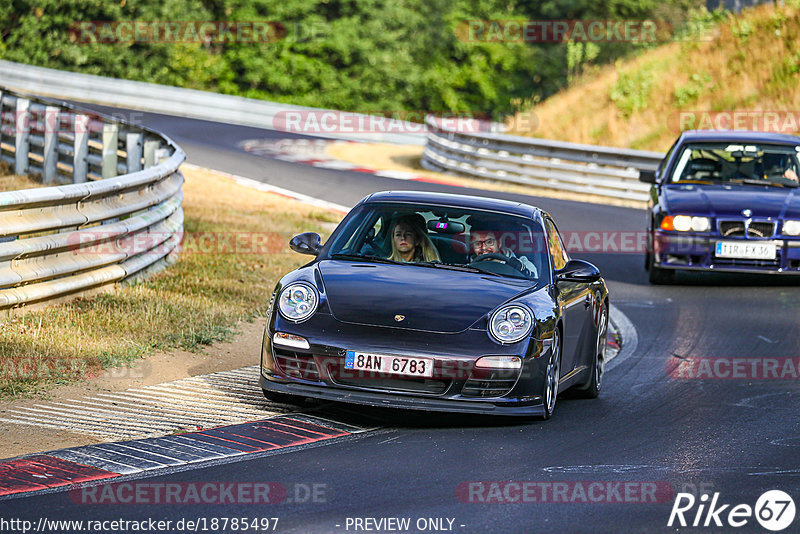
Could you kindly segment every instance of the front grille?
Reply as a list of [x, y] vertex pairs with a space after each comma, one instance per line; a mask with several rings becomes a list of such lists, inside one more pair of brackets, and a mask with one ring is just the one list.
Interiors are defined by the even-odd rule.
[[737, 221], [720, 221], [719, 226], [720, 234], [724, 237], [737, 237], [760, 238], [769, 238], [773, 236], [775, 229], [775, 223], [771, 222], [750, 222], [748, 226], [742, 219]]
[[465, 383], [462, 389], [462, 395], [466, 396], [481, 397], [499, 397], [508, 394], [516, 383], [520, 370], [518, 369], [499, 369], [495, 370], [481, 369], [476, 368], [472, 372], [469, 378]]
[[385, 374], [381, 375], [374, 373], [362, 372], [347, 370], [349, 375], [338, 374], [335, 378], [332, 374], [331, 380], [336, 384], [350, 386], [379, 390], [388, 390], [428, 394], [435, 395], [444, 393], [450, 385], [450, 381], [431, 378], [393, 377], [387, 377]]
[[776, 269], [780, 267], [780, 259], [770, 260], [740, 259], [722, 258], [714, 258], [714, 264], [718, 266], [750, 268], [755, 268]]
[[313, 381], [320, 381], [320, 375], [315, 361], [313, 355], [309, 354], [299, 353], [283, 349], [273, 348], [275, 362], [282, 371], [289, 377]]

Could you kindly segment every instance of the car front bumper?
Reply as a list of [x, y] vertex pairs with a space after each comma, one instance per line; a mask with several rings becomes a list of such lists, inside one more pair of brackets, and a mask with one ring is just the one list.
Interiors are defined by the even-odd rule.
[[425, 397], [384, 392], [353, 390], [327, 386], [318, 386], [294, 382], [281, 383], [269, 379], [262, 374], [260, 380], [260, 385], [264, 391], [332, 401], [351, 403], [379, 407], [457, 413], [490, 414], [508, 416], [544, 416], [544, 408], [540, 397], [534, 397], [528, 402], [519, 401], [501, 405], [487, 401], [452, 400], [447, 398]]
[[[720, 236], [698, 235], [679, 235], [673, 232], [655, 231], [653, 237], [654, 266], [664, 269], [750, 273], [781, 274], [800, 274], [800, 240], [776, 239], [763, 240], [726, 238]], [[777, 254], [775, 260], [735, 259], [715, 257], [715, 249], [717, 241], [766, 242], [775, 243]]]
[[[260, 386], [270, 392], [375, 406], [434, 411], [530, 416], [543, 415], [542, 394], [549, 351], [541, 341], [532, 339], [517, 346], [499, 345], [490, 341], [486, 332], [478, 329], [455, 334], [426, 334], [423, 340], [418, 333], [399, 330], [388, 332], [386, 328], [355, 327], [336, 322], [330, 315], [319, 313], [306, 323], [299, 325], [291, 324], [279, 318], [266, 328], [262, 349]], [[434, 377], [425, 379], [347, 370], [343, 368], [347, 349], [367, 353], [434, 359]], [[486, 371], [476, 369], [473, 362], [486, 355], [514, 355], [523, 358], [522, 368], [510, 374], [506, 371], [486, 376]], [[289, 333], [307, 338], [310, 345], [308, 349], [272, 345], [272, 335], [277, 331]], [[336, 332], [335, 336], [310, 335], [313, 332]]]

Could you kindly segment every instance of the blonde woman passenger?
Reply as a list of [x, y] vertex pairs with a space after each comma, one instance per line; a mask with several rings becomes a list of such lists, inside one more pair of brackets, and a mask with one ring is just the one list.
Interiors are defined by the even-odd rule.
[[424, 218], [418, 213], [397, 218], [392, 226], [391, 235], [392, 253], [388, 259], [399, 262], [420, 262], [441, 261], [437, 250], [428, 236], [426, 231]]

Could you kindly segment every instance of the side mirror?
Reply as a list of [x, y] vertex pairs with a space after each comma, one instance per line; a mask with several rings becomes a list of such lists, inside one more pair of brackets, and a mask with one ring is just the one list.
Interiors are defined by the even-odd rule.
[[656, 171], [650, 170], [639, 170], [639, 181], [645, 183], [654, 184], [657, 182], [656, 177]]
[[590, 263], [582, 260], [574, 259], [569, 261], [563, 269], [555, 271], [556, 277], [556, 281], [578, 282], [591, 283], [600, 279], [601, 275], [597, 267]]
[[298, 235], [292, 238], [289, 243], [290, 248], [294, 251], [299, 253], [317, 256], [322, 247], [321, 244], [321, 238], [317, 233], [311, 232], [307, 232]]

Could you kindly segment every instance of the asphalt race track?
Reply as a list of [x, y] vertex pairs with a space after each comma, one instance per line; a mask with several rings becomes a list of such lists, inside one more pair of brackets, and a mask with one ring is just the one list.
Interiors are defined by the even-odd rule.
[[[677, 492], [696, 494], [699, 502], [684, 514], [688, 523], [695, 521], [701, 495], [719, 493], [717, 506], [731, 505], [719, 515], [723, 528], [701, 513], [696, 531], [731, 531], [727, 513], [738, 503], [753, 507], [765, 490], [782, 489], [800, 506], [800, 369], [800, 282], [793, 279], [707, 275], [679, 276], [676, 286], [650, 286], [639, 253], [609, 251], [574, 255], [598, 264], [609, 286], [612, 302], [628, 316], [639, 334], [635, 353], [606, 374], [602, 397], [594, 401], [560, 398], [554, 418], [546, 422], [424, 414], [323, 404], [309, 407], [316, 416], [377, 429], [352, 436], [279, 453], [260, 453], [187, 470], [162, 470], [158, 476], [134, 479], [138, 483], [277, 482], [287, 488], [286, 499], [279, 503], [207, 505], [185, 504], [86, 504], [66, 490], [0, 500], [0, 518], [112, 520], [116, 519], [279, 518], [277, 532], [589, 532], [675, 531], [667, 525]], [[374, 190], [414, 189], [483, 194], [477, 190], [316, 168], [254, 156], [237, 148], [244, 139], [294, 137], [283, 133], [143, 113], [144, 123], [169, 135], [183, 147], [191, 163], [226, 171], [348, 206]], [[552, 213], [562, 232], [638, 233], [644, 226], [644, 211], [487, 191], [486, 196], [525, 200]], [[753, 375], [753, 362], [777, 361], [777, 371]], [[766, 532], [752, 516], [738, 532]], [[409, 529], [401, 530], [387, 518], [409, 518]], [[800, 532], [797, 518], [784, 532]], [[701, 363], [687, 371], [681, 362]]]

